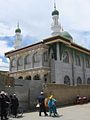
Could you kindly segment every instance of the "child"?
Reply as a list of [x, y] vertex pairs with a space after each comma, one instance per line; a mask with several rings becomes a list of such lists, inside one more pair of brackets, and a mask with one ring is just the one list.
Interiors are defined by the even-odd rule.
[[53, 98], [53, 96], [52, 94], [49, 98], [48, 104], [50, 115], [51, 116], [53, 112], [54, 116], [55, 116], [59, 115], [57, 113], [56, 103], [56, 99]]

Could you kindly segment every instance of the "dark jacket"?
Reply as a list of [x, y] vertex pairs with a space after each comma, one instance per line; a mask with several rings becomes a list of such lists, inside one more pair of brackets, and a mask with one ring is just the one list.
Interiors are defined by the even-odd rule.
[[44, 102], [45, 104], [45, 99], [44, 95], [40, 95], [38, 98], [38, 101], [40, 105], [45, 106], [45, 105]]

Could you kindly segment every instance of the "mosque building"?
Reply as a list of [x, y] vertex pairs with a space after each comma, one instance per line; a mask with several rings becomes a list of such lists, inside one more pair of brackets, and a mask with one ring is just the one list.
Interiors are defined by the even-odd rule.
[[73, 37], [66, 31], [64, 31], [60, 23], [59, 22], [59, 11], [56, 9], [56, 5], [54, 3], [54, 10], [52, 13], [52, 18], [53, 22], [51, 26], [52, 34], [51, 33], [52, 36], [44, 39], [39, 42], [30, 45], [25, 47], [22, 47], [22, 43], [21, 30], [18, 24], [16, 31], [15, 29], [15, 37], [14, 46], [15, 50], [10, 51], [6, 53], [5, 54], [6, 57], [9, 58], [10, 62], [10, 68], [9, 73], [10, 77], [14, 77], [14, 79], [18, 79], [18, 82], [20, 79], [34, 81], [36, 80], [42, 83], [53, 83], [58, 84], [73, 85], [86, 84], [90, 84], [90, 50], [78, 45], [73, 41]]

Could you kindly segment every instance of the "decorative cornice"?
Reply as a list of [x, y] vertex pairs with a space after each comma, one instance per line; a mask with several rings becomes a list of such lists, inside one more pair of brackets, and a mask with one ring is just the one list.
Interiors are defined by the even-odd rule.
[[5, 56], [9, 57], [13, 55], [19, 54], [23, 52], [24, 52], [24, 53], [28, 51], [32, 51], [39, 48], [43, 47], [43, 43], [41, 42], [27, 46], [26, 47], [15, 50], [5, 53]]
[[50, 68], [48, 67], [41, 67], [39, 68], [34, 68], [26, 70], [24, 70], [26, 69], [17, 71], [11, 72], [9, 72], [10, 75], [15, 74], [13, 75], [18, 74], [22, 74], [25, 73], [23, 74], [27, 73], [31, 73], [35, 72], [39, 71], [37, 72], [45, 71], [49, 72], [50, 70]]
[[54, 36], [56, 37], [52, 37], [44, 40], [44, 42], [46, 45], [51, 44], [57, 42], [61, 42], [65, 44], [69, 45], [69, 47], [73, 48], [79, 51], [90, 55], [90, 50], [83, 47], [74, 43], [67, 39], [61, 36]]

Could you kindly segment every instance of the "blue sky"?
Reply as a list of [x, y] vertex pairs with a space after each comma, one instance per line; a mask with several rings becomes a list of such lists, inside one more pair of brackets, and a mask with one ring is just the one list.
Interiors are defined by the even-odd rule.
[[[20, 27], [22, 31], [23, 43], [23, 45], [28, 45], [46, 38], [51, 36], [51, 29], [50, 29], [52, 21], [52, 17], [51, 14], [53, 10], [53, 6], [54, 0], [0, 0], [0, 70], [9, 70], [9, 61], [4, 55], [4, 53], [9, 51], [13, 49], [13, 42], [15, 38], [15, 30], [17, 26], [17, 22], [19, 21]], [[74, 40], [74, 42], [80, 45], [89, 49], [90, 49], [90, 0], [56, 0], [56, 7], [59, 12], [60, 12], [59, 21], [62, 25], [65, 31], [68, 31], [72, 36]]]

